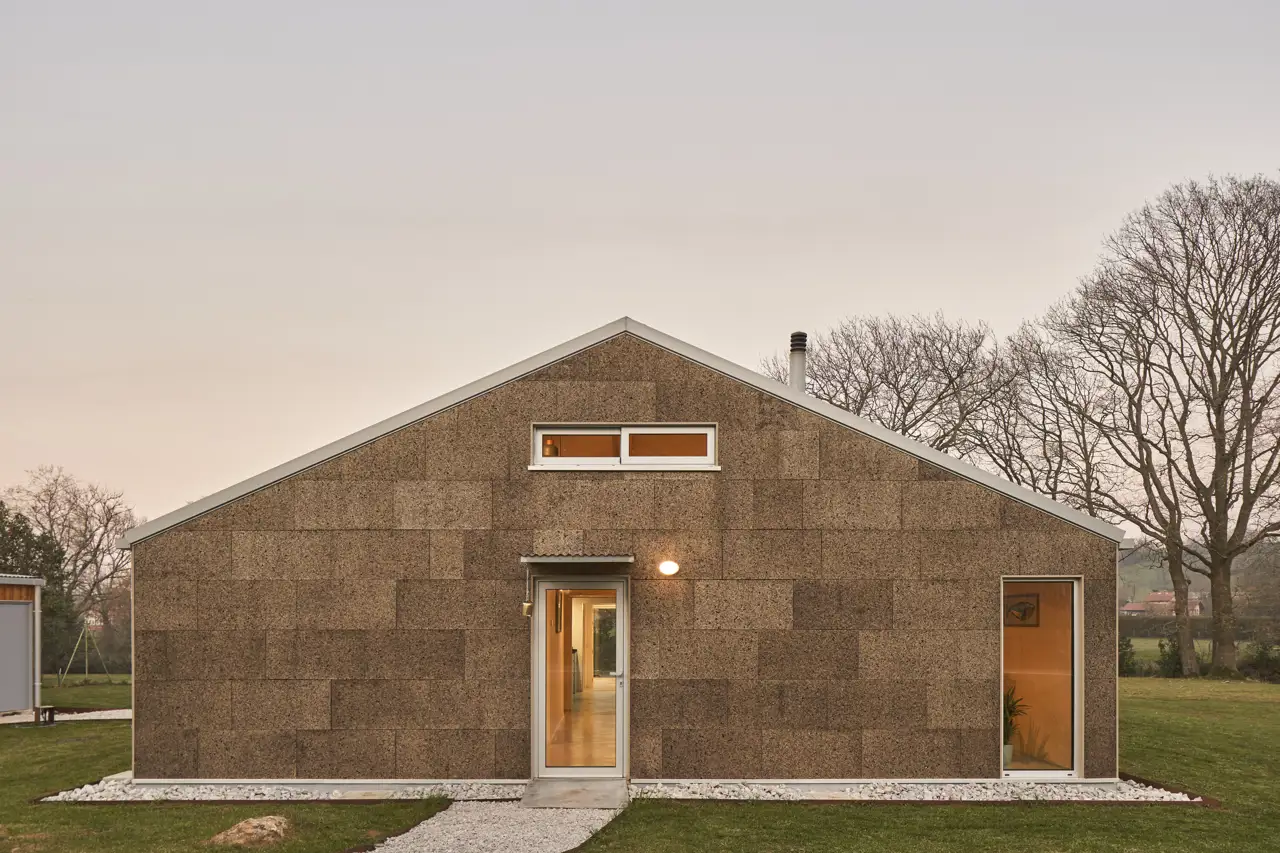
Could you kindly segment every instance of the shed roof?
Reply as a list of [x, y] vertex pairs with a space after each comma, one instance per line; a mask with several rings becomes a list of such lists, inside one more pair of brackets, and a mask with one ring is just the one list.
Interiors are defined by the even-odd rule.
[[626, 316], [490, 375], [248, 479], [129, 530], [118, 543], [124, 548], [292, 475], [561, 360], [576, 353], [623, 334], [632, 335], [762, 391], [883, 442], [931, 464], [1118, 543], [1125, 537], [1121, 529], [1050, 499], [807, 394], [675, 338]]
[[6, 585], [13, 586], [31, 586], [44, 587], [46, 583], [45, 579], [34, 576], [3, 573], [0, 573], [0, 586]]

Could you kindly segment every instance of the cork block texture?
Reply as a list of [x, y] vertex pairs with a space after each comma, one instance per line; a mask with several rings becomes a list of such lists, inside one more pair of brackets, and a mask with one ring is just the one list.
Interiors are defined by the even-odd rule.
[[[629, 334], [624, 333], [135, 544], [136, 773], [137, 778], [526, 778], [530, 777], [530, 622], [520, 614], [525, 592], [522, 552], [631, 554], [630, 769], [634, 778], [986, 778], [1000, 775], [1000, 578], [1007, 575], [1080, 576], [1084, 591], [1084, 776], [1115, 776], [1114, 543]], [[531, 425], [540, 422], [701, 422], [718, 424], [720, 472], [528, 471]], [[679, 575], [665, 579], [655, 568], [665, 558], [681, 563]]]

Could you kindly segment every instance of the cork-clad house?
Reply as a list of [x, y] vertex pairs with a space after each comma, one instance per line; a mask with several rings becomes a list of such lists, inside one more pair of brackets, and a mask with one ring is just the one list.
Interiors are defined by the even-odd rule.
[[508, 780], [554, 777], [751, 780], [1116, 778], [1116, 550], [1121, 531], [804, 394], [803, 341], [793, 344], [793, 385], [782, 384], [625, 318], [130, 531], [134, 565], [134, 775], [145, 779]]

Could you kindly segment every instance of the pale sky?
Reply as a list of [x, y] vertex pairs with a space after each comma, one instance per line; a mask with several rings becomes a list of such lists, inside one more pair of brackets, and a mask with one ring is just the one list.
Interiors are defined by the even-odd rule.
[[152, 518], [625, 314], [749, 367], [785, 345], [791, 330], [817, 331], [852, 313], [940, 311], [1010, 330], [1068, 292], [1123, 216], [1173, 182], [1215, 174], [1275, 174], [1280, 165], [1280, 2], [1248, 2], [773, 2], [330, 2], [0, 2], [0, 489], [46, 462], [119, 489]]

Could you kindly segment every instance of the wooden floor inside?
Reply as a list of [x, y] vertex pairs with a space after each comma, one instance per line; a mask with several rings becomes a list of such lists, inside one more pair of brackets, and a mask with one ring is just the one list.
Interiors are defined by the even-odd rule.
[[546, 751], [547, 767], [616, 767], [616, 690], [615, 679], [610, 677], [595, 677], [591, 687], [574, 696], [572, 706], [556, 729]]

